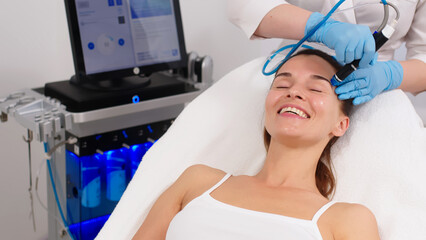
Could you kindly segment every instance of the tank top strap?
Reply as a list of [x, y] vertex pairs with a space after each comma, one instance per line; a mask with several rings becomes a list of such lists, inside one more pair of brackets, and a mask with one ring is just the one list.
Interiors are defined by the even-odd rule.
[[336, 203], [335, 201], [331, 201], [321, 207], [315, 214], [312, 220], [312, 221], [316, 224], [318, 220], [325, 211], [334, 204]]
[[227, 173], [221, 180], [208, 190], [204, 193], [207, 194], [209, 194], [215, 190], [217, 188], [231, 176], [233, 174]]

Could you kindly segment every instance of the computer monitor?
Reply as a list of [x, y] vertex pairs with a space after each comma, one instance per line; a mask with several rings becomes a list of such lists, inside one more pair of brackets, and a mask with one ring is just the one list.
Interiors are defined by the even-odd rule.
[[144, 76], [148, 76], [152, 73], [159, 71], [183, 67], [187, 65], [187, 55], [184, 40], [180, 9], [178, 0], [65, 0], [70, 36], [76, 74], [72, 77], [71, 82], [78, 84], [95, 84], [108, 80], [116, 83], [126, 79], [134, 81], [142, 80]]

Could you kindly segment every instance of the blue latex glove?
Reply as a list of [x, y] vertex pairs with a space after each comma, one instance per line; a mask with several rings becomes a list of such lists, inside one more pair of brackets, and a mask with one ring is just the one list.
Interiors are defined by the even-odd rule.
[[[314, 34], [306, 40], [310, 42], [317, 42], [325, 44], [328, 47], [335, 50], [336, 54], [336, 59], [340, 64], [344, 65], [360, 58], [359, 68], [367, 67], [374, 58], [375, 52], [375, 41], [370, 30], [367, 26], [353, 24], [336, 21], [332, 19], [328, 19], [323, 25], [316, 30]], [[315, 12], [310, 15], [305, 27], [305, 35], [317, 25], [325, 17], [322, 14]]]
[[341, 100], [351, 99], [354, 98], [353, 103], [355, 105], [364, 103], [372, 99], [381, 92], [397, 88], [401, 84], [403, 77], [403, 69], [400, 63], [392, 60], [392, 61], [377, 62], [376, 64], [367, 68], [360, 68], [351, 73], [335, 90], [336, 93]]

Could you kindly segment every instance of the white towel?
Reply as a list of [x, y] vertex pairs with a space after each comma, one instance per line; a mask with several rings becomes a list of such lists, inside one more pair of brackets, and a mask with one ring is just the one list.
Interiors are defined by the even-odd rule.
[[426, 182], [426, 131], [420, 118], [416, 113], [407, 96], [400, 89], [379, 95], [371, 102], [356, 109], [351, 118], [351, 125], [348, 131], [336, 144], [332, 150], [332, 158], [336, 169], [337, 187], [335, 200], [362, 203], [373, 211], [378, 222], [381, 239], [385, 240], [418, 239], [426, 240], [426, 190], [424, 186]]
[[[232, 71], [187, 106], [167, 132], [145, 155], [139, 168], [114, 211], [96, 239], [126, 240], [131, 238], [140, 226], [152, 205], [158, 197], [188, 166], [199, 163], [218, 168], [235, 175], [242, 174], [255, 174], [261, 167], [266, 154], [263, 144], [263, 125], [264, 103], [272, 78], [262, 76], [261, 71], [264, 59], [254, 60]], [[421, 215], [426, 212], [426, 190], [423, 186], [426, 182], [426, 178], [422, 175], [426, 168], [426, 132], [419, 118], [404, 93], [398, 90], [383, 94], [372, 101], [357, 108], [351, 119], [350, 130], [336, 144], [332, 151], [332, 156], [336, 169], [337, 181], [336, 200], [362, 203], [371, 209], [378, 219], [381, 236], [383, 240], [399, 239], [426, 239], [426, 218]]]

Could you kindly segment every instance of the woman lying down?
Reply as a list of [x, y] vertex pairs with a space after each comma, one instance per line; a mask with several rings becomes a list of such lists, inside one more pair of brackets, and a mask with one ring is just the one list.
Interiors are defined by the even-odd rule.
[[262, 169], [254, 176], [234, 176], [220, 170], [203, 165], [194, 165], [185, 170], [175, 183], [166, 190], [155, 203], [142, 225], [133, 238], [135, 240], [154, 240], [158, 239], [177, 240], [207, 240], [211, 239], [232, 240], [267, 240], [323, 239], [330, 240], [379, 239], [378, 227], [374, 216], [371, 211], [362, 205], [330, 201], [335, 188], [335, 179], [331, 170], [330, 149], [337, 138], [343, 135], [349, 126], [350, 101], [339, 101], [329, 81], [341, 66], [331, 56], [316, 50], [304, 50], [295, 55], [278, 70], [265, 101], [264, 141], [267, 153]]

